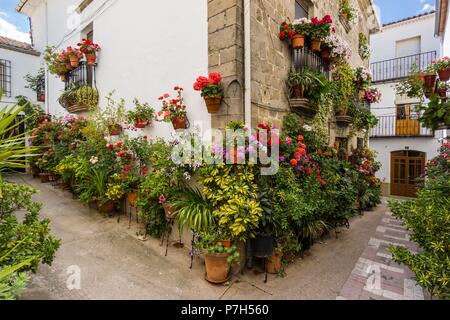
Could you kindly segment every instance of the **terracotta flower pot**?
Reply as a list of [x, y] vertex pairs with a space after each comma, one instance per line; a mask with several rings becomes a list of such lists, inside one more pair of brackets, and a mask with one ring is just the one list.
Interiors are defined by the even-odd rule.
[[38, 102], [45, 102], [45, 94], [42, 94], [38, 95], [38, 99], [37, 97]]
[[46, 183], [50, 182], [49, 176], [51, 175], [48, 173], [40, 173], [39, 175], [41, 183]]
[[439, 79], [443, 82], [448, 81], [450, 78], [450, 68], [445, 68], [447, 69], [443, 69], [438, 71], [439, 77]]
[[447, 90], [445, 89], [441, 89], [441, 87], [438, 91], [438, 93], [440, 96], [445, 98], [447, 95]]
[[101, 213], [111, 213], [114, 209], [114, 202], [111, 200], [110, 200], [103, 204], [99, 201], [97, 201], [98, 209]]
[[336, 115], [341, 116], [346, 116], [348, 111], [348, 109], [343, 109], [341, 110], [337, 112], [336, 111]]
[[70, 59], [70, 63], [73, 68], [78, 68], [79, 66], [79, 58], [74, 56], [71, 56]]
[[223, 246], [227, 248], [231, 247], [232, 243], [232, 241], [230, 240], [221, 240], [217, 242], [223, 245]]
[[321, 40], [319, 39], [311, 39], [310, 46], [310, 47], [312, 51], [316, 51], [316, 52], [320, 51], [321, 47]]
[[120, 125], [116, 124], [117, 125], [113, 125], [109, 126], [109, 132], [111, 136], [116, 136], [121, 134], [122, 132], [122, 127]]
[[149, 123], [148, 121], [144, 120], [137, 120], [135, 123], [135, 128], [139, 128], [142, 129], [147, 127]]
[[174, 128], [175, 130], [182, 129], [186, 129], [186, 117], [182, 116], [183, 117], [176, 117], [171, 120]]
[[70, 143], [68, 146], [69, 150], [75, 150], [77, 146], [77, 144], [75, 143]]
[[167, 202], [163, 204], [163, 207], [165, 211], [165, 217], [170, 220], [174, 218], [176, 214], [176, 210], [174, 206]]
[[431, 97], [435, 92], [435, 88], [433, 87], [434, 88], [429, 88], [427, 91], [426, 89], [424, 94], [426, 98], [431, 98]]
[[205, 96], [204, 99], [207, 107], [208, 113], [216, 113], [219, 111], [221, 104], [222, 100], [222, 96], [215, 97], [211, 97]]
[[417, 80], [421, 82], [424, 82], [425, 80], [425, 73], [423, 72], [419, 72], [417, 75]]
[[359, 91], [359, 95], [360, 99], [364, 99], [365, 97], [365, 93], [367, 92], [363, 89], [362, 89], [360, 90]]
[[218, 284], [226, 282], [229, 278], [230, 266], [227, 261], [228, 254], [224, 253], [205, 253], [206, 280], [211, 283]]
[[424, 75], [424, 84], [426, 88], [431, 89], [435, 87], [435, 83], [436, 81], [437, 75], [432, 73], [428, 73]]
[[298, 99], [304, 98], [304, 91], [302, 86], [301, 85], [297, 85], [292, 88], [292, 91], [291, 98]]
[[73, 69], [71, 62], [69, 61], [70, 62], [66, 62], [65, 66], [68, 71], [74, 70]]
[[275, 274], [279, 273], [279, 272], [281, 269], [282, 264], [281, 262], [282, 254], [278, 252], [275, 252], [269, 259], [268, 261], [267, 268], [268, 273]]
[[137, 202], [137, 192], [131, 192], [127, 194], [127, 199], [130, 205], [130, 206], [135, 207]]
[[61, 74], [60, 77], [61, 81], [65, 82], [66, 79], [66, 75], [65, 74]]
[[321, 56], [323, 60], [328, 61], [330, 60], [331, 54], [330, 50], [328, 49], [322, 49], [321, 52]]
[[88, 65], [92, 65], [96, 64], [96, 54], [86, 54], [86, 58], [87, 62]]
[[305, 36], [300, 34], [295, 34], [292, 38], [292, 45], [294, 49], [299, 49], [304, 47], [305, 41]]

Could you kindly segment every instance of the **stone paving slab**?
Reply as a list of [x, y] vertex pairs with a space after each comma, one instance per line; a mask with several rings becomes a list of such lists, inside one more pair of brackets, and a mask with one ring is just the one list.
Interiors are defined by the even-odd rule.
[[388, 249], [389, 245], [397, 245], [406, 247], [414, 252], [418, 252], [418, 246], [410, 240], [410, 236], [407, 230], [402, 227], [401, 221], [393, 218], [391, 212], [387, 211], [370, 239], [366, 248], [357, 262], [347, 281], [342, 288], [340, 294], [337, 298], [339, 300], [424, 300], [424, 291], [417, 283], [413, 272], [407, 267], [394, 262]]

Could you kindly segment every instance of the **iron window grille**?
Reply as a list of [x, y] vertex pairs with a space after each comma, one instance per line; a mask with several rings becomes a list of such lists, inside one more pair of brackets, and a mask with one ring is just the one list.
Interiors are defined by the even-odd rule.
[[3, 95], [7, 97], [11, 97], [11, 62], [7, 60], [0, 59], [0, 87], [3, 91]]

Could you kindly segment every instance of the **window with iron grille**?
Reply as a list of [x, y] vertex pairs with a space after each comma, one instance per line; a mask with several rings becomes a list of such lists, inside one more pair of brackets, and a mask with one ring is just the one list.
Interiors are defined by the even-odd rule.
[[3, 95], [7, 97], [11, 97], [11, 62], [7, 60], [4, 60], [0, 59], [0, 87], [3, 91]]

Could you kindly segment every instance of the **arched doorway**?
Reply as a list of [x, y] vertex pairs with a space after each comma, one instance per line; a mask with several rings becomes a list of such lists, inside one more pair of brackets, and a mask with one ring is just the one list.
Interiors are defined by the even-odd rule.
[[417, 189], [416, 179], [420, 177], [424, 174], [426, 157], [425, 153], [417, 151], [403, 150], [405, 151], [396, 151], [391, 153], [391, 195], [410, 197], [416, 197]]

